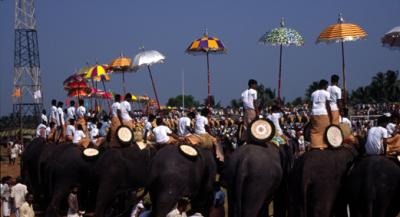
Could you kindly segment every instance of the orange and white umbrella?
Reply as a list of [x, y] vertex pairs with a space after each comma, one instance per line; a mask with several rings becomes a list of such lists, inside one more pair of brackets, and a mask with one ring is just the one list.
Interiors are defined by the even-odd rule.
[[125, 72], [130, 72], [134, 71], [134, 68], [132, 66], [132, 59], [128, 57], [126, 57], [121, 54], [120, 57], [117, 58], [111, 61], [108, 68], [109, 70], [114, 72], [115, 73], [122, 73], [122, 77], [123, 89], [124, 94], [126, 93], [125, 78]]
[[346, 80], [345, 67], [344, 46], [344, 42], [353, 41], [366, 38], [367, 34], [361, 27], [356, 24], [344, 23], [344, 18], [343, 20], [342, 14], [339, 14], [338, 23], [331, 25], [321, 32], [317, 39], [316, 43], [325, 42], [329, 43], [332, 42], [341, 42], [342, 60], [342, 65], [343, 87], [343, 93], [344, 105], [346, 102]]

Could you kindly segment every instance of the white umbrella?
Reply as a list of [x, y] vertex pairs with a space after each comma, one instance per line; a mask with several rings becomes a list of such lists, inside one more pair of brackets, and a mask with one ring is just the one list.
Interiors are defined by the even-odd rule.
[[150, 67], [151, 65], [159, 63], [164, 63], [165, 57], [164, 55], [157, 51], [153, 50], [149, 50], [147, 51], [143, 51], [137, 54], [134, 58], [133, 63], [133, 64], [137, 71], [139, 67], [144, 66], [142, 65], [147, 66], [152, 84], [153, 89], [156, 99], [158, 108], [160, 111], [160, 105], [156, 89], [155, 84]]

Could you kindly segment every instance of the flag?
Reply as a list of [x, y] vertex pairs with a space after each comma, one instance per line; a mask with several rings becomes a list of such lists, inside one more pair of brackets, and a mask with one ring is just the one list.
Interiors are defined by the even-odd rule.
[[41, 92], [42, 91], [38, 90], [34, 92], [34, 97], [33, 95], [34, 99], [38, 99], [42, 97]]

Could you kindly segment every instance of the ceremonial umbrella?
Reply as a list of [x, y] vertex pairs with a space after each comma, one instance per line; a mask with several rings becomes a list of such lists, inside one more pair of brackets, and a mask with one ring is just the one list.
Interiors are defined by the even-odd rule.
[[106, 92], [106, 91], [94, 88], [92, 88], [91, 90], [91, 94], [90, 92], [89, 97], [99, 98], [104, 99], [110, 99], [112, 98], [112, 94], [110, 92]]
[[280, 24], [280, 27], [272, 29], [271, 31], [265, 33], [259, 40], [259, 42], [264, 44], [279, 45], [280, 47], [279, 69], [278, 88], [278, 99], [280, 103], [281, 101], [281, 84], [282, 62], [282, 56], [283, 46], [287, 46], [292, 45], [301, 46], [304, 44], [304, 40], [302, 36], [295, 30], [288, 28], [286, 28], [284, 22], [283, 17]]
[[142, 48], [143, 51], [137, 54], [134, 58], [133, 62], [133, 66], [137, 69], [143, 65], [147, 67], [152, 84], [153, 90], [156, 98], [157, 104], [158, 109], [160, 110], [160, 105], [157, 93], [155, 84], [150, 66], [154, 64], [160, 63], [164, 63], [165, 57], [164, 55], [159, 52], [155, 50], [148, 50], [146, 51]]
[[69, 83], [76, 82], [81, 82], [86, 80], [87, 79], [83, 78], [83, 75], [75, 74], [74, 74], [70, 76], [64, 80], [63, 85], [65, 86], [69, 84]]
[[381, 41], [383, 45], [393, 49], [397, 48], [398, 50], [400, 47], [400, 26], [396, 26], [398, 27], [395, 27], [385, 34], [381, 39]]
[[355, 24], [345, 23], [341, 13], [339, 14], [338, 23], [331, 25], [321, 32], [317, 39], [316, 43], [325, 42], [329, 43], [332, 42], [341, 42], [342, 60], [342, 65], [343, 87], [343, 95], [344, 105], [346, 105], [346, 99], [347, 101], [346, 92], [346, 82], [345, 67], [344, 46], [344, 42], [350, 41], [354, 41], [356, 40], [366, 38], [367, 34], [361, 27]]
[[195, 55], [199, 55], [206, 54], [207, 64], [208, 86], [208, 107], [210, 107], [211, 100], [210, 87], [211, 84], [209, 58], [209, 54], [217, 54], [226, 53], [226, 49], [222, 42], [222, 41], [215, 37], [211, 37], [209, 36], [207, 31], [206, 31], [203, 37], [192, 42], [186, 50], [187, 53]]
[[[106, 89], [104, 81], [108, 81], [110, 80], [110, 76], [107, 74], [109, 73], [108, 69], [108, 65], [104, 64], [103, 65], [99, 64], [96, 64], [90, 68], [84, 76], [84, 78], [90, 79], [93, 81], [101, 81], [104, 89], [105, 91]], [[107, 102], [110, 108], [110, 103], [107, 99]]]
[[91, 89], [89, 88], [86, 88], [82, 89], [75, 89], [68, 91], [68, 96], [71, 97], [77, 97], [79, 98], [84, 96], [88, 96], [90, 93]]
[[121, 53], [120, 57], [117, 58], [111, 61], [111, 62], [109, 65], [109, 70], [113, 71], [115, 73], [122, 73], [122, 77], [123, 89], [124, 94], [126, 93], [125, 78], [125, 72], [130, 72], [134, 71], [133, 67], [132, 66], [132, 59], [127, 57], [124, 57]]

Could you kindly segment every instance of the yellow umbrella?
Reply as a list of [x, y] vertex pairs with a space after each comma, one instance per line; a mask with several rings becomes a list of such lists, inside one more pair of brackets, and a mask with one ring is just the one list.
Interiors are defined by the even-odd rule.
[[359, 26], [355, 24], [345, 23], [341, 13], [339, 14], [338, 23], [331, 25], [321, 32], [317, 39], [316, 43], [325, 42], [341, 42], [342, 60], [342, 65], [343, 87], [343, 94], [344, 104], [346, 104], [346, 82], [345, 67], [344, 46], [344, 42], [350, 41], [354, 41], [360, 39], [364, 39], [368, 34]]
[[134, 71], [134, 68], [132, 66], [132, 59], [127, 57], [124, 57], [121, 53], [121, 56], [113, 60], [112, 61], [109, 65], [109, 70], [113, 71], [114, 72], [118, 72], [122, 73], [122, 77], [123, 89], [124, 94], [126, 93], [125, 78], [125, 72], [130, 72]]

